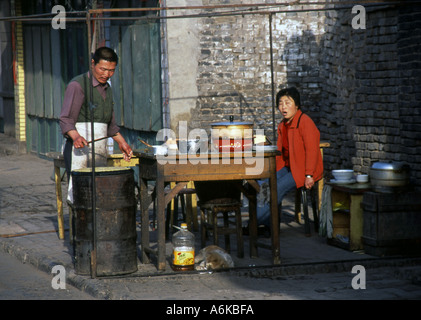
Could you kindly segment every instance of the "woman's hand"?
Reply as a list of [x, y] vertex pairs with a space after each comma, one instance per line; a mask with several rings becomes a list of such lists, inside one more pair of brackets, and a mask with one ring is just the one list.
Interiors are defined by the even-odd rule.
[[306, 176], [304, 185], [307, 189], [311, 189], [313, 186], [315, 182], [314, 181], [313, 177], [307, 177]]
[[131, 148], [127, 143], [123, 137], [120, 133], [118, 133], [114, 135], [113, 138], [118, 144], [119, 148], [121, 151], [123, 155], [124, 160], [129, 162], [133, 154], [133, 152]]

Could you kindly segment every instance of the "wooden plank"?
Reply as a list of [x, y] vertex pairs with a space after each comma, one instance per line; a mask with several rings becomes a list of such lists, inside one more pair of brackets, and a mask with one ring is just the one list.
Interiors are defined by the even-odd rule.
[[56, 196], [57, 210], [57, 214], [59, 233], [59, 239], [63, 240], [64, 238], [64, 223], [63, 206], [62, 197], [61, 180], [60, 167], [56, 165], [55, 161], [54, 164], [54, 168], [55, 184]]
[[164, 199], [165, 206], [167, 206], [170, 201], [184, 188], [187, 186], [188, 182], [180, 182], [176, 184], [178, 185], [172, 186], [170, 187], [172, 187], [171, 191], [166, 194]]
[[[181, 165], [180, 163], [176, 164], [169, 162], [165, 163], [161, 162], [164, 166], [165, 174], [167, 181], [174, 181], [181, 176], [186, 176], [186, 181], [193, 181], [192, 177], [199, 174], [206, 180], [224, 180], [237, 179], [238, 175], [243, 175], [247, 172], [248, 179], [253, 179], [257, 177], [263, 178], [261, 171], [268, 171], [263, 169], [269, 167], [269, 159], [264, 157], [262, 165], [264, 167], [261, 169], [254, 164], [249, 165], [244, 162], [244, 160], [238, 164], [232, 160], [226, 163], [222, 161], [225, 159], [219, 159], [213, 166], [211, 161], [206, 161], [208, 162], [194, 164], [187, 160], [185, 165]], [[269, 177], [264, 174], [264, 178]]]
[[114, 112], [117, 125], [122, 125], [122, 113], [123, 99], [121, 93], [122, 88], [121, 87], [122, 82], [121, 79], [122, 75], [121, 68], [121, 57], [120, 34], [120, 28], [117, 26], [110, 26], [110, 47], [116, 52], [119, 57], [119, 63], [113, 76], [111, 79], [113, 96], [114, 104]]
[[41, 39], [42, 61], [43, 87], [43, 112], [42, 116], [44, 116], [48, 118], [52, 118], [53, 114], [53, 108], [52, 97], [53, 93], [52, 88], [52, 70], [51, 61], [52, 57], [51, 50], [51, 46], [50, 27], [43, 26], [40, 28], [41, 32]]
[[44, 115], [44, 110], [43, 106], [44, 102], [43, 95], [44, 91], [43, 86], [42, 61], [41, 38], [41, 28], [35, 25], [32, 30], [33, 38], [33, 52], [34, 74], [34, 108], [35, 110], [34, 115], [41, 117]]
[[160, 51], [160, 25], [159, 21], [148, 24], [150, 27], [150, 39], [149, 43], [150, 49], [150, 79], [151, 115], [150, 130], [157, 131], [162, 128], [162, 118], [161, 81], [161, 64], [160, 60], [161, 56]]
[[363, 210], [361, 206], [363, 195], [355, 195], [351, 194], [350, 197], [351, 198], [350, 205], [350, 250], [356, 250], [363, 249], [362, 237], [363, 233]]
[[149, 89], [151, 85], [150, 72], [150, 66], [149, 35], [148, 24], [143, 23], [134, 25], [131, 27], [132, 33], [132, 46], [133, 90], [134, 106], [133, 111], [133, 128], [137, 130], [143, 130], [148, 131], [151, 127], [151, 98]]
[[68, 46], [68, 51], [72, 53], [68, 56], [68, 64], [69, 68], [68, 71], [70, 72], [70, 76], [69, 80], [79, 74], [79, 66], [80, 62], [78, 58], [78, 37], [76, 30], [77, 31], [78, 30], [74, 29], [71, 32], [71, 36], [69, 37]]
[[46, 118], [39, 118], [35, 120], [39, 123], [38, 128], [39, 128], [38, 132], [37, 151], [38, 153], [42, 154], [46, 154], [48, 149], [49, 141], [48, 122]]
[[30, 138], [30, 150], [34, 152], [37, 152], [38, 133], [38, 123], [35, 119], [34, 117], [30, 117], [30, 128], [28, 128], [28, 130], [30, 133], [30, 137], [26, 137], [29, 138]]
[[25, 93], [26, 97], [25, 101], [26, 107], [26, 112], [29, 114], [35, 114], [34, 95], [34, 69], [32, 49], [32, 28], [28, 26], [24, 26], [23, 31], [24, 29], [24, 45], [25, 51], [24, 49], [25, 69]]
[[61, 41], [60, 38], [60, 31], [50, 28], [51, 48], [52, 55], [51, 56], [51, 62], [52, 84], [52, 89], [53, 95], [52, 100], [53, 108], [53, 112], [52, 116], [57, 119], [59, 118], [62, 106], [62, 102], [64, 91], [64, 85], [61, 64], [61, 58], [62, 58], [60, 46]]
[[122, 110], [123, 114], [123, 124], [126, 128], [133, 129], [133, 78], [131, 42], [131, 29], [125, 26], [121, 27], [121, 36], [122, 54], [121, 61], [122, 67], [121, 69], [123, 73], [124, 77], [122, 77], [123, 106]]

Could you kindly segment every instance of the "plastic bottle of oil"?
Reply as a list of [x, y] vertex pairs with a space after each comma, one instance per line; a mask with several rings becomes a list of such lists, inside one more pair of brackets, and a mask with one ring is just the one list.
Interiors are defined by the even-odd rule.
[[173, 249], [173, 258], [172, 269], [175, 271], [185, 271], [194, 270], [195, 250], [195, 238], [194, 234], [189, 231], [186, 223], [181, 223], [181, 229], [173, 235], [173, 241], [172, 239]]

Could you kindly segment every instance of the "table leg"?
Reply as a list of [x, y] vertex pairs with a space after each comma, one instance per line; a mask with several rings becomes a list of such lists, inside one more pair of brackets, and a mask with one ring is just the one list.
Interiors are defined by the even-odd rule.
[[164, 181], [162, 173], [162, 168], [158, 168], [156, 184], [157, 202], [157, 226], [158, 248], [158, 270], [165, 270], [165, 253], [166, 249], [165, 244], [165, 209], [166, 205], [164, 191]]
[[149, 216], [148, 209], [149, 205], [148, 201], [149, 197], [148, 193], [147, 180], [143, 179], [139, 179], [140, 189], [140, 200], [141, 222], [141, 251], [142, 255], [141, 259], [143, 264], [149, 263], [150, 261], [149, 257], [146, 251], [146, 248], [149, 248]]
[[363, 235], [363, 210], [361, 205], [363, 198], [363, 194], [352, 195], [351, 193], [350, 198], [350, 214], [349, 237], [350, 243], [349, 241], [350, 246], [349, 250], [353, 251], [363, 249], [362, 237]]
[[250, 186], [248, 191], [249, 211], [249, 224], [250, 246], [250, 257], [253, 258], [258, 258], [257, 243], [257, 193], [255, 188], [251, 185]]
[[271, 200], [270, 198], [271, 214], [271, 226], [272, 244], [272, 248], [273, 264], [280, 264], [280, 253], [279, 230], [279, 218], [278, 209], [277, 190], [276, 167], [275, 158], [271, 158], [270, 163], [270, 168], [271, 176], [269, 180], [270, 188], [270, 194]]
[[[199, 228], [198, 220], [197, 205], [197, 196], [195, 192], [194, 194], [190, 195], [191, 202], [192, 218], [194, 229], [196, 232]], [[192, 181], [190, 181], [188, 185], [188, 188], [195, 189], [194, 182]]]
[[54, 165], [55, 179], [56, 196], [57, 206], [58, 230], [59, 230], [59, 239], [62, 240], [64, 239], [64, 225], [63, 206], [62, 197], [61, 178], [60, 167]]

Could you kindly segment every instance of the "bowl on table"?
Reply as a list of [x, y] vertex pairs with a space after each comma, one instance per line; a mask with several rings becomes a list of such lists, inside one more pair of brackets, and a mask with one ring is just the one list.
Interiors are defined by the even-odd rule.
[[367, 183], [368, 181], [368, 174], [358, 174], [356, 177], [356, 181], [359, 183]]
[[332, 170], [332, 173], [336, 181], [347, 181], [352, 180], [354, 171], [351, 169], [339, 169], [335, 170]]

